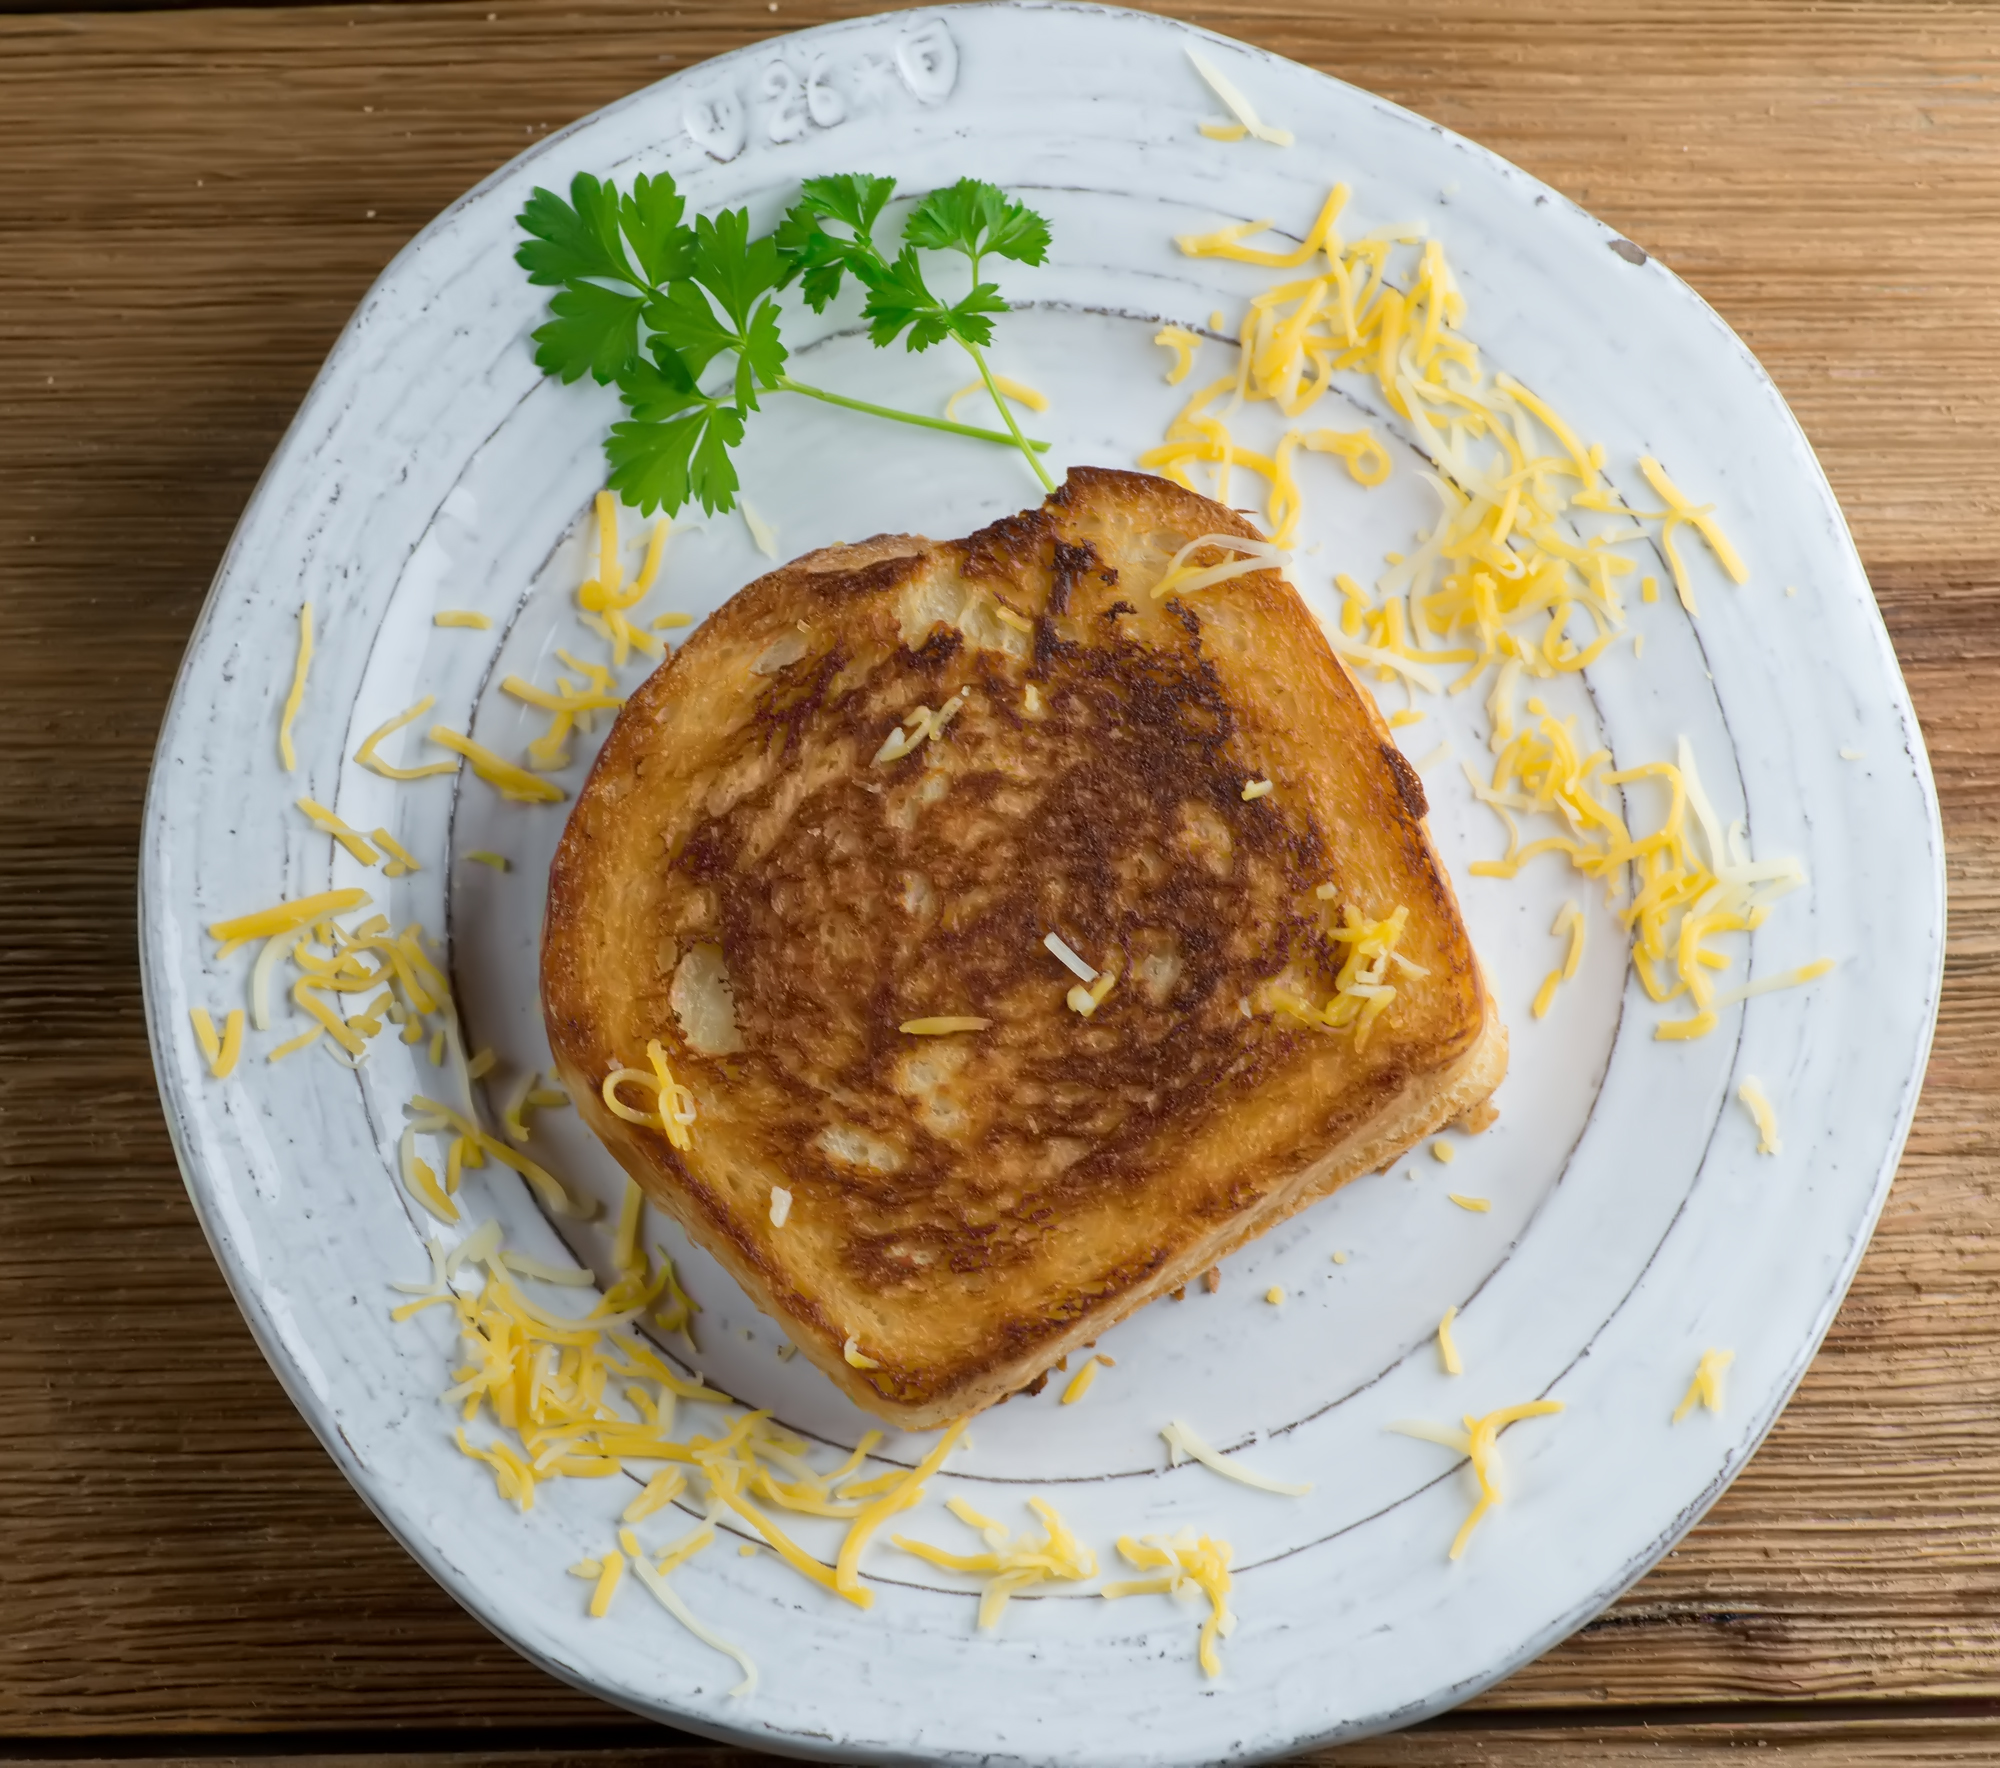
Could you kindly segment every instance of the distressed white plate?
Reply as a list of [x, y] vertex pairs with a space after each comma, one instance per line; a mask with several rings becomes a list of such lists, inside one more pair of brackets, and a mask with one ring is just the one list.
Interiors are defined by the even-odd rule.
[[[539, 1664], [636, 1711], [786, 1753], [868, 1761], [1117, 1764], [1244, 1760], [1402, 1724], [1466, 1698], [1583, 1623], [1657, 1559], [1741, 1468], [1802, 1374], [1846, 1289], [1904, 1142], [1932, 1026], [1944, 933], [1940, 829], [1921, 739], [1858, 559], [1806, 440], [1750, 354], [1686, 286], [1536, 181], [1431, 124], [1309, 70], [1149, 15], [1003, 3], [834, 25], [744, 51], [659, 84], [543, 143], [450, 209], [394, 261], [344, 334], [245, 514], [197, 630], [160, 744], [146, 821], [141, 908], [148, 1014], [166, 1107], [191, 1195], [253, 1331], [330, 1454], [399, 1539], [459, 1600]], [[258, 1037], [227, 1083], [209, 1081], [187, 1030], [189, 1006], [240, 1002], [248, 954], [216, 967], [207, 922], [348, 881], [447, 935], [472, 1038], [501, 1052], [496, 1087], [545, 1060], [533, 968], [545, 870], [564, 812], [510, 806], [465, 777], [395, 786], [346, 760], [377, 721], [430, 692], [442, 718], [513, 754], [539, 726], [494, 687], [510, 671], [548, 682], [558, 644], [601, 650], [572, 616], [610, 397], [544, 381], [526, 343], [544, 302], [513, 264], [515, 216], [532, 185], [666, 167], [702, 209], [746, 201], [765, 224], [812, 173], [888, 171], [913, 193], [970, 173], [1025, 195], [1054, 222], [1052, 263], [1002, 280], [1023, 306], [1002, 323], [997, 366], [1048, 391], [1054, 461], [1127, 465], [1179, 405], [1151, 336], [1163, 319], [1204, 330], [1266, 274], [1179, 256], [1172, 234], [1261, 215], [1302, 230], [1336, 177], [1355, 185], [1347, 228], [1421, 219], [1447, 243], [1481, 347], [1607, 447], [1612, 479], [1647, 504], [1632, 463], [1650, 451], [1731, 526], [1753, 575], [1734, 589], [1694, 550], [1701, 621], [1666, 601], [1634, 609], [1646, 661], [1620, 645], [1564, 701], [1629, 764], [1691, 739], [1724, 818], [1744, 817], [1759, 855], [1797, 854], [1813, 879], [1749, 944], [1753, 975], [1832, 955], [1832, 978], [1730, 1010], [1709, 1039], [1660, 1045], [1605, 906], [1552, 858], [1511, 884], [1467, 876], [1503, 837], [1465, 790], [1455, 757], [1483, 754], [1483, 713], [1465, 694], [1403, 734], [1428, 771], [1434, 828], [1514, 1031], [1500, 1127], [1461, 1146], [1449, 1185], [1493, 1200], [1486, 1216], [1455, 1209], [1428, 1154], [1351, 1186], [1232, 1259], [1217, 1293], [1154, 1306], [1106, 1337], [1118, 1365], [1074, 1408], [1049, 1391], [989, 1413], [909, 1526], [932, 1541], [969, 1545], [938, 1501], [956, 1491], [1015, 1523], [1029, 1494], [1049, 1495], [1110, 1565], [1116, 1534], [1194, 1525], [1234, 1543], [1240, 1623], [1215, 1684], [1194, 1667], [1197, 1609], [1068, 1593], [1014, 1605], [997, 1637], [974, 1634], [972, 1596], [885, 1545], [870, 1550], [871, 1615], [823, 1597], [771, 1558], [716, 1549], [675, 1576], [694, 1611], [761, 1659], [762, 1690], [733, 1704], [734, 1671], [630, 1587], [599, 1624], [564, 1566], [605, 1545], [626, 1491], [566, 1481], [519, 1516], [449, 1441], [446, 1320], [389, 1324], [387, 1283], [424, 1273], [424, 1229], [391, 1173], [401, 1103], [430, 1071], [396, 1044], [352, 1075], [319, 1051], [270, 1067]], [[748, 494], [792, 553], [886, 529], [961, 535], [1039, 495], [1008, 454], [809, 407], [760, 418], [741, 460]], [[716, 1383], [833, 1446], [866, 1426], [725, 1279], [663, 1228], [704, 1308], [701, 1366]], [[1433, 510], [1408, 448], [1375, 493], [1312, 460], [1297, 581], [1324, 608], [1337, 568], [1368, 578]], [[1467, 1470], [1384, 1427], [1548, 1395], [1568, 1408], [1507, 1438], [1508, 1495], [1455, 1566], [1444, 1553], [1470, 1499]], [[930, 410], [966, 376], [961, 360], [870, 350], [846, 308], [794, 325], [812, 379]], [[649, 608], [705, 613], [764, 566], [738, 517], [681, 525]], [[1205, 141], [1195, 126], [1217, 108], [1185, 57], [1198, 42], [1299, 139], [1289, 151]], [[289, 807], [305, 791], [363, 829], [388, 824], [425, 864], [393, 887], [357, 869]], [[1158, 1428], [1174, 1415], [1313, 1494], [1285, 1500], [1166, 1464]], [[321, 625], [294, 777], [275, 766], [274, 734], [303, 598]], [[620, 1176], [568, 1113], [539, 1119], [537, 1150], [582, 1189], [614, 1201]], [[1540, 1023], [1525, 1006], [1558, 953], [1550, 918], [1573, 895], [1591, 916], [1584, 969]], [[556, 1234], [515, 1186], [478, 1174], [466, 1196], [525, 1247], [560, 1257]], [[1667, 1424], [1702, 1350], [1734, 1349], [1727, 1411]], [[1785, 1153], [1761, 1160], [1734, 1088], [1753, 1072], [1778, 1102]], [[1454, 1304], [1466, 1375], [1441, 1375], [1431, 1335]], [[491, 633], [434, 629], [438, 607], [485, 609]], [[472, 848], [511, 855], [509, 875], [462, 862]], [[1359, 379], [1343, 395], [1388, 434]], [[601, 1228], [571, 1248], [605, 1270]]]

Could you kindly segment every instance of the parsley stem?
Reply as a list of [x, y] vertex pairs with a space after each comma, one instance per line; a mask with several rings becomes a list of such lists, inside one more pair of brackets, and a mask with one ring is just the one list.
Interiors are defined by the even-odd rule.
[[[1021, 431], [1010, 406], [997, 386], [980, 349], [962, 336], [960, 341], [971, 356], [989, 393], [1005, 422], [1014, 442], [1021, 450], [1046, 492], [1052, 493], [1057, 488]], [[975, 258], [974, 267], [976, 276], [977, 262]]]
[[[1024, 438], [1008, 413], [1009, 433], [977, 427], [941, 418], [933, 418], [844, 396], [781, 374], [770, 385], [768, 390], [793, 392], [844, 408], [890, 420], [1012, 447], [1021, 447], [1033, 462], [1035, 451], [1047, 451], [1048, 442]], [[1046, 475], [1042, 475], [1044, 484], [1049, 485]]]

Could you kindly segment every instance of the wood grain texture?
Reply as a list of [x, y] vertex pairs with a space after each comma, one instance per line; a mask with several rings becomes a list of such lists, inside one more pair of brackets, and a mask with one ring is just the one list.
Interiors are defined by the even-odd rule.
[[[617, 1714], [533, 1672], [457, 1610], [387, 1538], [321, 1454], [256, 1353], [200, 1237], [173, 1168], [141, 1030], [132, 904], [138, 820], [152, 742], [184, 640], [236, 515], [341, 322], [395, 248], [438, 209], [530, 140], [658, 75], [772, 32], [874, 5], [467, 3], [0, 16], [0, 100], [10, 171], [0, 223], [0, 904], [0, 1600], [21, 1623], [0, 1632], [0, 1737], [16, 1739], [429, 1725], [623, 1725]], [[1752, 344], [1792, 403], [1843, 499], [1924, 722], [1947, 821], [1953, 913], [1943, 1012], [1924, 1102], [1888, 1212], [1824, 1351], [1761, 1454], [1688, 1543], [1595, 1625], [1484, 1698], [1537, 1724], [1433, 1733], [1347, 1751], [1341, 1763], [1693, 1760], [1752, 1741], [1820, 1763], [2000, 1759], [1992, 1720], [1689, 1727], [1636, 1742], [1632, 1728], [1547, 1730], [1557, 1715], [1755, 1701], [2000, 1699], [2000, 1248], [1990, 1235], [2000, 1160], [2000, 492], [1982, 442], [2000, 401], [2000, 11], [1977, 5], [1604, 4], [1602, 0], [1231, 1], [1182, 14], [1340, 74], [1486, 143], [1572, 195], [1684, 274]]]

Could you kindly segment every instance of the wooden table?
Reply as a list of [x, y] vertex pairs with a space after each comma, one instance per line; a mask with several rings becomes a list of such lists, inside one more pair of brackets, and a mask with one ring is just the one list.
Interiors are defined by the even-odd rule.
[[[141, 1019], [133, 918], [135, 841], [151, 748], [184, 640], [248, 491], [349, 310], [395, 249], [449, 200], [534, 138], [662, 74], [773, 32], [872, 7], [843, 0], [452, 0], [448, 3], [50, 12], [0, 0], [0, 1243], [0, 1758], [201, 1759], [280, 1753], [327, 1761], [750, 1762], [642, 1725], [542, 1677], [455, 1608], [372, 1521], [289, 1406], [234, 1310], [185, 1200], [160, 1117]], [[1953, 918], [1943, 1011], [1924, 1101], [1887, 1213], [1823, 1354], [1758, 1458], [1686, 1544], [1596, 1624], [1461, 1713], [1405, 1736], [1329, 1754], [1342, 1765], [1677, 1762], [1763, 1745], [1815, 1764], [2000, 1761], [2000, 1251], [1989, 1238], [2000, 1150], [2000, 483], [1984, 422], [2000, 422], [2000, 19], [1993, 6], [1712, 0], [1223, 0], [1183, 14], [1342, 75], [1484, 142], [1567, 192], [1683, 273], [1751, 343], [1795, 406], [1848, 512], [1923, 720], [1947, 821]]]

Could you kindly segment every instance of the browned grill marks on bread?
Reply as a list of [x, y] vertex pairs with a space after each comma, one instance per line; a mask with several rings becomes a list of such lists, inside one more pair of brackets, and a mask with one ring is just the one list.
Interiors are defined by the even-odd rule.
[[[543, 976], [552, 1045], [593, 1126], [629, 1169], [857, 1399], [910, 1424], [997, 1400], [1142, 1301], [1186, 1282], [1237, 1243], [1483, 1098], [1504, 1065], [1504, 1043], [1422, 823], [1422, 788], [1288, 586], [1268, 569], [1156, 605], [1147, 590], [1174, 551], [1203, 532], [1248, 533], [1235, 514], [1144, 475], [1078, 471], [1049, 503], [954, 543], [887, 537], [806, 557], [742, 591], [630, 700], [579, 800], [552, 873]], [[1412, 917], [1404, 948], [1434, 976], [1404, 989], [1368, 1047], [1247, 1005], [1283, 974], [1324, 996], [1345, 955], [1331, 933], [1345, 907], [1376, 919], [1403, 902]], [[688, 1154], [594, 1107], [596, 1082], [662, 1036], [701, 1106]], [[1074, 979], [1043, 946], [1051, 931], [1116, 982], [1088, 1017], [1067, 1003]], [[898, 1028], [940, 1014], [989, 1019], [979, 1032], [917, 1038]], [[768, 1191], [782, 1183], [795, 1199], [784, 1230], [768, 1225]], [[838, 1353], [850, 1333], [882, 1368], [857, 1372]], [[1033, 622], [1031, 634], [998, 619], [995, 604]], [[895, 731], [910, 752], [877, 761]], [[1279, 788], [1246, 803], [1254, 778]]]

